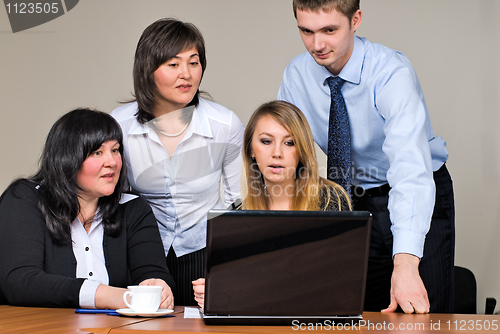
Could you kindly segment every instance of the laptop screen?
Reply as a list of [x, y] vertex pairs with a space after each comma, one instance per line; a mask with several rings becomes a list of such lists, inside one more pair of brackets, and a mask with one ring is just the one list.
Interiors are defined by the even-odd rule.
[[210, 315], [253, 316], [307, 316], [358, 315], [362, 313], [363, 307], [369, 245], [371, 214], [367, 212], [284, 211], [229, 211], [211, 210], [207, 224], [206, 282], [204, 314]]

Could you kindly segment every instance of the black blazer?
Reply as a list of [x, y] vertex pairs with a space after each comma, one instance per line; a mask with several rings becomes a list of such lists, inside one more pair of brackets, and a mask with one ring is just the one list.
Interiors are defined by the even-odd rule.
[[[36, 184], [28, 181], [21, 181], [7, 189], [0, 204], [0, 304], [23, 306], [56, 307], [79, 307], [79, 291], [85, 279], [76, 277], [76, 261], [71, 244], [60, 245], [54, 243], [47, 229], [38, 204]], [[110, 286], [125, 288], [129, 285], [135, 285], [148, 278], [161, 278], [174, 290], [174, 282], [167, 268], [165, 254], [155, 218], [150, 207], [144, 199], [138, 197], [119, 206], [122, 211], [123, 225], [118, 237], [111, 237], [105, 234], [103, 240], [103, 248]]]

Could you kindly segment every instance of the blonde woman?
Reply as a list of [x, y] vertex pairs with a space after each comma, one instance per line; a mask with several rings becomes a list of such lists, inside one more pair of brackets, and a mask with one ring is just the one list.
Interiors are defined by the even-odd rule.
[[284, 101], [273, 101], [262, 104], [252, 115], [245, 130], [243, 148], [243, 159], [246, 181], [246, 195], [243, 201], [243, 209], [250, 210], [351, 210], [350, 202], [343, 188], [337, 184], [319, 176], [318, 169], [311, 130], [303, 113], [296, 106]]
[[[337, 184], [319, 176], [312, 134], [308, 123], [302, 112], [292, 104], [284, 101], [272, 101], [263, 104], [253, 113], [245, 130], [243, 145], [243, 161], [245, 172], [245, 196], [242, 202], [242, 210], [327, 210], [332, 211], [351, 210], [351, 204], [348, 196], [342, 187]], [[200, 307], [204, 305], [204, 279], [201, 278], [193, 282], [194, 296]]]

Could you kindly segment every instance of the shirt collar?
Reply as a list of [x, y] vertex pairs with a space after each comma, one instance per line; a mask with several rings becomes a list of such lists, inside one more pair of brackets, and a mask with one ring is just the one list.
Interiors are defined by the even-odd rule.
[[[348, 61], [341, 71], [338, 76], [344, 80], [357, 85], [360, 84], [361, 78], [361, 73], [363, 65], [364, 59], [364, 45], [360, 38], [354, 35], [354, 44], [352, 53]], [[326, 79], [334, 75], [323, 66], [321, 66], [322, 70], [323, 84], [327, 86]]]
[[[198, 106], [194, 110], [190, 126], [188, 127], [191, 129], [191, 133], [197, 134], [204, 137], [213, 138], [213, 134], [210, 126], [206, 111], [209, 106], [207, 102], [203, 99], [199, 97], [199, 102]], [[186, 137], [190, 136], [189, 132]]]
[[364, 59], [364, 45], [360, 38], [354, 35], [354, 44], [352, 53], [350, 58], [339, 74], [340, 77], [346, 81], [350, 82], [357, 85], [360, 84], [361, 79], [361, 75]]
[[[199, 97], [199, 102], [198, 106], [194, 109], [190, 126], [188, 128], [185, 138], [189, 138], [193, 134], [197, 134], [206, 137], [213, 138], [213, 134], [205, 111], [207, 108], [207, 102], [203, 99]], [[151, 132], [155, 132], [148, 126], [140, 123], [136, 120], [131, 126], [128, 132], [128, 135], [137, 135], [150, 134], [151, 137]]]
[[[102, 224], [102, 213], [101, 213], [99, 208], [97, 208], [97, 210], [93, 218], [88, 234], [90, 235], [91, 232], [100, 225]], [[73, 222], [72, 224], [72, 228], [82, 228], [85, 232], [85, 229], [83, 225], [78, 216], [77, 216]]]
[[138, 122], [136, 116], [135, 119], [132, 123], [128, 131], [128, 135], [141, 135], [149, 132], [151, 129], [147, 126]]

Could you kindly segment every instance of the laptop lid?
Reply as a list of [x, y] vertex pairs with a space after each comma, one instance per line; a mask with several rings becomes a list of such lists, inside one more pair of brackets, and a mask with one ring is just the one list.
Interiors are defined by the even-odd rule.
[[367, 212], [298, 211], [239, 211], [211, 210], [208, 215], [207, 233], [204, 319], [212, 317], [294, 317], [298, 318], [360, 315], [363, 309], [371, 225], [371, 214]]

